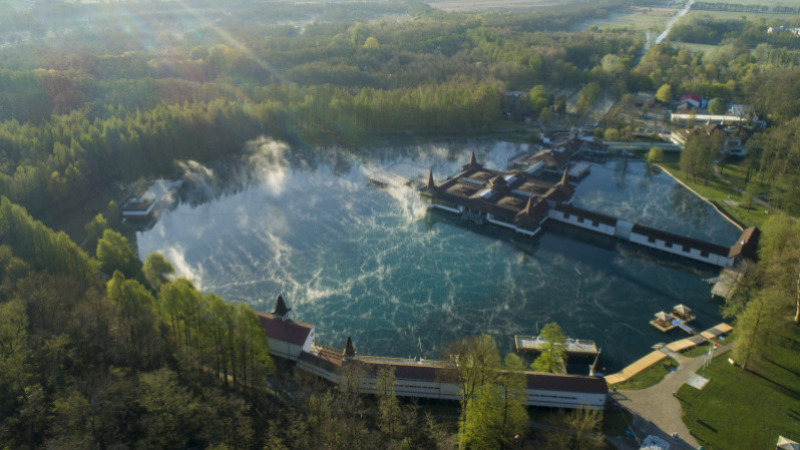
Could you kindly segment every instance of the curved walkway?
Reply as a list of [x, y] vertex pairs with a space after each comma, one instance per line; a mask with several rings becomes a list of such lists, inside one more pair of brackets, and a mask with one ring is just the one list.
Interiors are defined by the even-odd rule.
[[[705, 360], [705, 355], [691, 358], [675, 353], [670, 355], [679, 363], [678, 369], [666, 375], [661, 382], [649, 388], [640, 390], [623, 390], [611, 392], [611, 397], [623, 407], [631, 411], [635, 416], [632, 426], [637, 437], [641, 440], [648, 435], [653, 434], [665, 439], [679, 449], [697, 448], [699, 444], [683, 422], [681, 404], [675, 395], [678, 389], [691, 378], [702, 367]], [[733, 344], [726, 344], [715, 351], [713, 356], [717, 357], [730, 349]], [[677, 433], [677, 438], [672, 437], [672, 433]]]

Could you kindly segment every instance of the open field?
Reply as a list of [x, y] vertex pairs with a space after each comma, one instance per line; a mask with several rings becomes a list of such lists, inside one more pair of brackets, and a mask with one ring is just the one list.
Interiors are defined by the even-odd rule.
[[689, 43], [670, 41], [670, 45], [676, 48], [689, 50], [691, 52], [705, 52], [716, 48], [719, 46], [713, 45], [701, 44]]
[[601, 28], [628, 28], [636, 30], [655, 30], [659, 33], [665, 28], [667, 21], [679, 11], [676, 9], [631, 7], [627, 11], [610, 15], [606, 18], [583, 22], [576, 24], [575, 29], [584, 29], [594, 26]]
[[455, 0], [444, 0], [440, 1], [429, 1], [428, 4], [434, 8], [446, 11], [472, 12], [478, 11], [505, 10], [543, 8], [552, 8], [564, 5], [564, 3], [551, 0]]
[[779, 6], [800, 7], [800, 0], [699, 0], [709, 3], [737, 4], [750, 5]]
[[719, 20], [739, 20], [743, 17], [745, 17], [749, 20], [754, 20], [760, 18], [762, 18], [768, 21], [779, 20], [789, 22], [797, 20], [800, 16], [795, 15], [775, 14], [766, 14], [743, 12], [706, 11], [691, 10], [685, 17], [699, 17], [704, 16]]
[[779, 346], [775, 347], [764, 363], [759, 366], [757, 372], [746, 372], [729, 364], [726, 358], [717, 358], [700, 374], [710, 380], [707, 386], [701, 391], [687, 385], [682, 386], [677, 394], [684, 412], [684, 422], [701, 444], [707, 449], [760, 448], [773, 448], [779, 434], [798, 440], [800, 427], [800, 360], [797, 355], [800, 350], [800, 327], [790, 325]]

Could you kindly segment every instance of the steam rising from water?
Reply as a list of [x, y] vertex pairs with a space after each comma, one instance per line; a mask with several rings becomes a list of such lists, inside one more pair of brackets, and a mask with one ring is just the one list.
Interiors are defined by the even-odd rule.
[[272, 195], [278, 196], [282, 193], [285, 186], [285, 182], [289, 174], [288, 160], [286, 158], [286, 154], [290, 148], [285, 143], [277, 142], [271, 139], [262, 137], [248, 144], [251, 154], [247, 162], [252, 171], [254, 176], [266, 186]]
[[[161, 218], [153, 229], [138, 236], [140, 255], [161, 250], [180, 274], [189, 277], [204, 290], [213, 291], [228, 300], [247, 302], [258, 310], [271, 310], [278, 294], [283, 294], [293, 308], [294, 318], [317, 325], [318, 343], [338, 347], [352, 334], [360, 353], [405, 356], [420, 356], [436, 358], [438, 349], [463, 334], [492, 333], [504, 350], [510, 349], [513, 334], [531, 334], [550, 320], [556, 320], [573, 336], [597, 339], [604, 350], [606, 364], [612, 367], [665, 338], [646, 325], [654, 312], [684, 302], [695, 309], [702, 327], [717, 320], [716, 306], [708, 304], [708, 287], [699, 279], [714, 274], [701, 267], [671, 264], [635, 249], [573, 230], [551, 229], [535, 239], [521, 238], [497, 229], [468, 226], [452, 215], [427, 213], [414, 189], [404, 187], [381, 190], [367, 187], [366, 172], [402, 160], [431, 167], [440, 180], [456, 172], [475, 150], [479, 161], [492, 168], [505, 169], [507, 159], [523, 149], [520, 145], [505, 143], [466, 143], [387, 149], [385, 158], [361, 161], [331, 149], [298, 150], [263, 138], [248, 144], [252, 154], [241, 163], [222, 162], [211, 168], [187, 162], [182, 204]], [[669, 223], [667, 230], [705, 239], [709, 236], [736, 237], [725, 220], [709, 213], [699, 226], [665, 218], [677, 211], [695, 211], [708, 205], [685, 205], [686, 198], [667, 194], [675, 183], [663, 174], [647, 174], [642, 164], [613, 162], [593, 167], [593, 174], [579, 185], [577, 203], [644, 222]]]

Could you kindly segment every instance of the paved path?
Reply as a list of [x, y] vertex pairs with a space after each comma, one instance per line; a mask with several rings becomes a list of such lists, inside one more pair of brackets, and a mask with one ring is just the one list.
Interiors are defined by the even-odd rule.
[[[680, 365], [676, 371], [670, 373], [658, 384], [646, 389], [638, 390], [623, 390], [612, 392], [612, 398], [622, 406], [634, 413], [635, 417], [632, 426], [640, 440], [650, 434], [654, 434], [665, 439], [679, 449], [697, 448], [699, 444], [689, 432], [682, 420], [682, 414], [681, 405], [675, 394], [679, 388], [691, 378], [702, 366], [706, 357], [702, 355], [691, 359], [676, 353], [674, 357]], [[715, 350], [714, 357], [718, 356], [729, 350], [732, 344], [727, 344]], [[677, 433], [677, 439], [671, 437], [672, 433]]]

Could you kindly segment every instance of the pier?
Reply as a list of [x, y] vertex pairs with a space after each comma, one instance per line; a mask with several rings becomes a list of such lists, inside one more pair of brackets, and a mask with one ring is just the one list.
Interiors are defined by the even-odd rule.
[[698, 333], [695, 329], [688, 325], [688, 322], [695, 320], [695, 316], [691, 314], [691, 309], [681, 304], [675, 306], [670, 314], [668, 314], [662, 311], [655, 314], [654, 319], [649, 323], [663, 332], [668, 332], [675, 328], [679, 328], [693, 335]]
[[[605, 379], [608, 385], [612, 385], [624, 382], [641, 372], [666, 358], [667, 354], [661, 350], [655, 350], [628, 366], [618, 373], [606, 376]], [[733, 328], [728, 323], [721, 323], [697, 335], [671, 343], [663, 347], [668, 351], [679, 352], [707, 342], [723, 334], [730, 332]]]
[[[566, 347], [566, 352], [568, 355], [594, 357], [601, 352], [594, 341], [590, 340], [586, 340], [567, 338], [565, 343]], [[514, 335], [516, 351], [521, 353], [526, 352], [539, 353], [544, 345], [548, 342], [539, 336], [524, 336]]]

